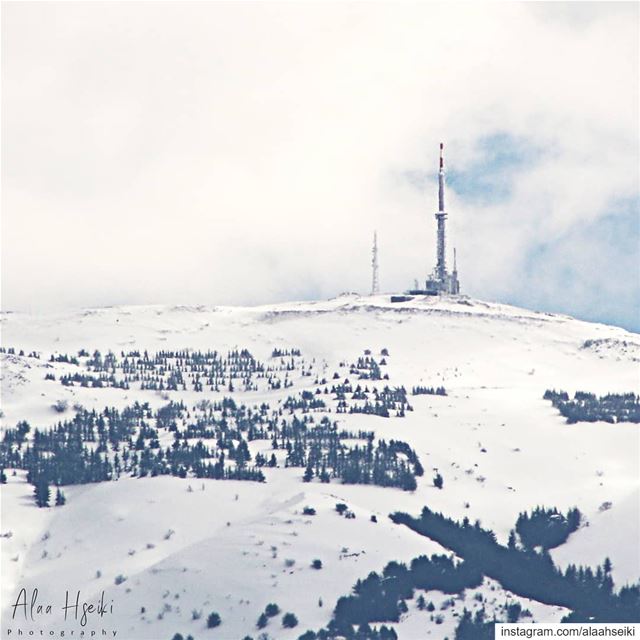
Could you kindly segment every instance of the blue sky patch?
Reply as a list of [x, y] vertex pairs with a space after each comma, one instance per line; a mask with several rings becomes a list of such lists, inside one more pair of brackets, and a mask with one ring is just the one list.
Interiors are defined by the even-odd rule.
[[477, 141], [478, 159], [462, 171], [452, 168], [447, 171], [447, 185], [460, 197], [476, 204], [497, 203], [505, 201], [511, 194], [515, 174], [535, 164], [542, 157], [542, 149], [523, 138], [518, 138], [505, 132], [498, 132], [481, 138]]

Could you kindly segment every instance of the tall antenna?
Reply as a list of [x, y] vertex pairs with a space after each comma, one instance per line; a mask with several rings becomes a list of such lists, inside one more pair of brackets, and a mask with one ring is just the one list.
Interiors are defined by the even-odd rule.
[[438, 176], [439, 178], [439, 213], [445, 213], [444, 198], [444, 166], [443, 151], [444, 145], [440, 142], [439, 172]]
[[371, 295], [375, 295], [379, 294], [379, 277], [378, 270], [379, 272], [378, 254], [377, 235], [377, 231], [374, 231], [373, 239], [372, 256], [372, 280]]
[[443, 152], [443, 143], [440, 143], [439, 173], [438, 174], [439, 182], [438, 211], [435, 215], [437, 222], [437, 261], [436, 272], [438, 281], [444, 285], [447, 273], [446, 265], [445, 228], [445, 223], [447, 216], [445, 209], [444, 195], [445, 183]]

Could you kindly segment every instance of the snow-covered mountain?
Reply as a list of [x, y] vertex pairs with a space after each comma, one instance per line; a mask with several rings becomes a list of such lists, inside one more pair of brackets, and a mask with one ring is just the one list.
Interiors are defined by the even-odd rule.
[[[450, 553], [436, 543], [388, 520], [394, 510], [418, 514], [424, 505], [457, 519], [479, 520], [504, 544], [520, 512], [542, 505], [564, 511], [577, 505], [583, 516], [580, 528], [550, 554], [558, 565], [598, 565], [609, 556], [616, 588], [640, 579], [640, 431], [637, 424], [596, 422], [569, 424], [543, 395], [548, 388], [599, 394], [637, 392], [640, 361], [640, 337], [623, 329], [466, 298], [421, 298], [392, 304], [387, 296], [363, 297], [345, 295], [332, 300], [251, 307], [114, 307], [41, 315], [2, 313], [2, 346], [15, 352], [2, 354], [2, 424], [5, 431], [24, 419], [40, 430], [72, 418], [79, 409], [125, 408], [137, 401], [156, 409], [182, 399], [187, 407], [228, 397], [249, 407], [280, 407], [292, 393], [315, 392], [348, 379], [353, 386], [446, 388], [446, 395], [408, 395], [411, 408], [400, 417], [341, 412], [329, 393], [326, 407], [312, 412], [317, 422], [324, 414], [350, 432], [374, 431], [376, 440], [403, 440], [417, 455], [424, 470], [413, 492], [388, 487], [302, 480], [304, 468], [284, 468], [286, 451], [275, 450], [278, 467], [263, 466], [265, 483], [166, 476], [135, 478], [123, 473], [117, 481], [65, 486], [66, 505], [37, 509], [24, 471], [5, 470], [9, 481], [2, 488], [2, 634], [6, 633], [19, 588], [39, 588], [39, 602], [64, 602], [65, 590], [94, 602], [103, 590], [114, 610], [86, 628], [114, 630], [125, 640], [170, 640], [176, 632], [196, 638], [296, 638], [305, 630], [326, 626], [338, 598], [349, 593], [354, 583], [393, 560], [407, 562], [421, 554]], [[289, 384], [272, 389], [261, 378], [250, 391], [238, 388], [161, 390], [62, 385], [59, 378], [86, 370], [86, 363], [50, 362], [51, 357], [97, 351], [103, 354], [214, 349], [221, 353], [246, 349], [261, 363], [289, 362], [288, 354], [295, 349], [295, 365], [277, 374]], [[415, 598], [395, 628], [402, 639], [452, 637], [461, 609], [483, 606], [499, 615], [505, 602], [521, 601], [537, 621], [558, 621], [567, 610], [517, 598], [489, 579], [460, 598], [429, 592], [437, 614], [417, 610]], [[255, 622], [269, 602], [297, 615], [299, 626], [285, 630], [276, 617], [261, 631]], [[357, 361], [370, 356], [380, 365], [383, 380], [359, 380]], [[58, 632], [73, 626], [58, 614], [42, 615], [29, 625]], [[270, 438], [249, 440], [251, 456], [274, 454]], [[218, 611], [223, 623], [213, 630], [205, 627], [208, 612]], [[335, 511], [335, 503], [345, 503], [356, 518], [344, 518]], [[442, 490], [433, 486], [436, 473], [444, 478]], [[305, 506], [315, 509], [315, 515], [303, 515]], [[321, 560], [322, 569], [311, 568], [312, 561]]]

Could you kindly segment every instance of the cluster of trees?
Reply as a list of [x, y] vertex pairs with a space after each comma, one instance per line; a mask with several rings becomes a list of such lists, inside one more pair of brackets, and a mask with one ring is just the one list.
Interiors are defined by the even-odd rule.
[[[173, 403], [154, 412], [147, 403], [136, 403], [123, 409], [106, 408], [102, 411], [79, 409], [74, 417], [46, 430], [34, 429], [33, 439], [26, 441], [31, 428], [26, 421], [19, 422], [15, 429], [7, 429], [0, 444], [0, 467], [26, 469], [28, 481], [34, 485], [36, 502], [40, 506], [48, 506], [50, 498], [49, 487], [113, 480], [125, 473], [136, 476], [173, 475], [185, 478], [189, 473], [200, 478], [207, 478], [264, 481], [264, 475], [258, 468], [248, 466], [251, 458], [247, 443], [240, 433], [219, 426], [218, 430], [212, 430], [210, 435], [217, 438], [214, 447], [207, 447], [201, 438], [191, 443], [178, 429], [175, 420], [185, 409], [181, 403]], [[160, 432], [163, 428], [173, 433], [173, 443], [163, 448], [160, 443]], [[220, 406], [226, 414], [229, 410], [228, 403], [221, 402]], [[219, 421], [224, 425], [224, 417]]]
[[[370, 432], [356, 432], [338, 431], [337, 423], [332, 423], [325, 415], [319, 423], [312, 427], [309, 420], [299, 420], [295, 415], [289, 425], [285, 422], [282, 428], [275, 427], [272, 442], [272, 449], [283, 449], [287, 451], [285, 466], [305, 468], [304, 480], [308, 482], [315, 478], [328, 483], [333, 478], [341, 479], [344, 484], [371, 484], [412, 490], [416, 488], [416, 476], [422, 476], [424, 471], [416, 454], [405, 442], [392, 440], [388, 442], [381, 440], [374, 445], [374, 435]], [[366, 439], [366, 444], [358, 445], [345, 444], [344, 439]]]
[[22, 357], [27, 357], [31, 358], [40, 359], [40, 354], [35, 351], [31, 351], [27, 356], [24, 351], [25, 350], [21, 350], [16, 354], [16, 349], [13, 347], [0, 347], [0, 353], [6, 354], [10, 355], [18, 355]]
[[262, 629], [267, 626], [271, 618], [273, 618], [279, 614], [281, 610], [279, 606], [275, 603], [269, 603], [265, 608], [265, 609], [260, 615], [256, 624], [258, 629]]
[[[406, 443], [395, 440], [374, 442], [373, 432], [341, 430], [325, 416], [317, 424], [312, 413], [287, 415], [286, 402], [273, 410], [267, 403], [248, 406], [226, 397], [216, 402], [202, 401], [189, 408], [182, 402], [172, 402], [154, 411], [148, 403], [136, 403], [123, 409], [107, 408], [100, 412], [77, 407], [74, 417], [45, 430], [35, 429], [32, 440], [28, 441], [29, 425], [25, 422], [5, 431], [0, 447], [0, 467], [27, 469], [29, 481], [36, 486], [45, 484], [59, 486], [115, 479], [124, 473], [136, 476], [172, 475], [187, 477], [265, 481], [260, 467], [277, 465], [276, 455], [259, 454], [251, 467], [252, 458], [248, 443], [255, 439], [272, 440], [272, 449], [286, 451], [285, 466], [305, 468], [304, 479], [311, 482], [315, 477], [325, 483], [337, 478], [346, 483], [374, 484], [412, 490], [416, 488], [416, 477], [424, 473], [417, 456]], [[316, 399], [311, 392], [303, 391], [300, 397], [306, 403]], [[91, 363], [113, 361], [110, 357], [102, 359], [96, 351]], [[396, 396], [390, 391], [380, 394], [390, 402], [396, 402]], [[46, 505], [46, 500], [38, 499], [39, 504]]]
[[52, 354], [50, 357], [49, 362], [66, 363], [75, 365], [79, 364], [78, 358], [74, 356], [70, 356], [66, 354], [60, 354], [56, 355]]
[[[413, 407], [408, 402], [406, 390], [403, 386], [397, 387], [384, 386], [381, 390], [374, 386], [370, 391], [368, 387], [363, 388], [359, 385], [354, 389], [347, 378], [344, 383], [332, 386], [331, 391], [337, 403], [337, 413], [358, 413], [376, 415], [383, 417], [394, 415], [398, 417], [404, 417], [406, 411], [412, 411]], [[354, 402], [363, 400], [365, 402]]]
[[[379, 364], [373, 357], [366, 355], [363, 357], [359, 357], [356, 363], [351, 365], [350, 369], [350, 373], [358, 376], [359, 379], [382, 380], [383, 376], [380, 367], [386, 365], [386, 361], [383, 357]], [[384, 380], [389, 378], [388, 374], [384, 374]]]
[[579, 422], [591, 422], [602, 421], [610, 423], [626, 422], [635, 423], [640, 423], [640, 396], [631, 392], [620, 394], [611, 393], [598, 397], [592, 393], [577, 390], [572, 400], [566, 391], [546, 390], [543, 397], [551, 402], [566, 419], [567, 423], [572, 424]]
[[446, 390], [443, 386], [435, 387], [437, 388], [420, 386], [421, 385], [412, 387], [412, 395], [431, 395], [446, 396], [447, 394]]
[[[205, 478], [221, 480], [240, 480], [260, 482], [265, 482], [265, 477], [261, 470], [253, 467], [229, 466], [225, 466], [224, 461], [224, 453], [220, 453], [220, 457], [216, 463], [201, 464], [194, 467], [193, 472], [196, 478]], [[180, 477], [186, 477], [186, 470], [181, 473], [171, 475], [180, 475]]]
[[495, 619], [490, 621], [486, 620], [486, 614], [484, 609], [480, 609], [473, 615], [465, 608], [455, 631], [455, 640], [494, 640], [495, 634]]
[[448, 593], [457, 593], [463, 589], [477, 587], [482, 581], [482, 575], [477, 569], [465, 562], [456, 562], [453, 558], [442, 555], [434, 555], [430, 558], [421, 556], [412, 560], [410, 567], [394, 561], [387, 564], [381, 576], [373, 571], [365, 580], [358, 580], [351, 595], [340, 598], [337, 603], [329, 629], [336, 632], [345, 634], [355, 625], [367, 624], [373, 622], [397, 622], [403, 612], [407, 611], [406, 600], [413, 598], [415, 589], [438, 590]]
[[314, 394], [314, 393], [308, 390], [304, 390], [297, 396], [289, 396], [284, 402], [283, 407], [291, 413], [295, 411], [300, 411], [303, 413], [308, 413], [308, 411], [325, 409], [326, 407], [325, 401], [318, 397], [319, 393]]
[[[336, 479], [352, 484], [372, 484], [414, 490], [423, 470], [416, 454], [404, 441], [375, 442], [372, 432], [340, 430], [325, 414], [317, 424], [313, 414], [329, 412], [320, 386], [313, 391], [305, 389], [273, 409], [266, 403], [247, 406], [228, 396], [217, 402], [202, 401], [189, 408], [182, 402], [171, 402], [155, 411], [147, 404], [136, 403], [121, 410], [107, 408], [100, 412], [77, 407], [74, 417], [46, 430], [35, 429], [32, 441], [26, 440], [30, 427], [25, 421], [5, 431], [0, 447], [0, 466], [25, 469], [36, 490], [36, 502], [45, 507], [49, 502], [47, 487], [114, 480], [124, 473], [136, 476], [172, 475], [187, 477], [265, 481], [261, 467], [277, 467], [276, 453], [251, 455], [248, 443], [256, 439], [271, 440], [273, 449], [286, 451], [285, 466], [304, 468], [303, 480], [327, 482]], [[295, 369], [308, 376], [313, 366], [300, 361], [299, 350], [275, 350], [272, 354], [278, 361], [267, 366], [255, 359], [247, 349], [229, 351], [225, 356], [215, 351], [134, 351], [102, 354], [98, 349], [91, 354], [83, 349], [76, 356], [56, 355], [53, 360], [70, 364], [82, 362], [87, 369], [60, 376], [63, 385], [128, 388], [137, 382], [144, 388], [201, 390], [226, 384], [232, 391], [234, 383], [253, 389], [256, 378], [266, 378], [270, 386], [279, 385], [283, 371], [285, 387], [292, 384], [287, 375]], [[411, 410], [404, 387], [353, 387], [347, 378], [328, 389], [325, 385], [324, 394], [331, 393], [339, 411], [403, 416], [406, 410]], [[370, 370], [374, 361], [368, 352], [355, 366]]]
[[[259, 629], [263, 629], [268, 625], [270, 620], [279, 614], [281, 610], [278, 605], [274, 603], [271, 603], [266, 606], [264, 611], [260, 615], [255, 626]], [[298, 624], [298, 619], [293, 613], [289, 612], [283, 615], [282, 620], [282, 626], [285, 628], [295, 628]]]
[[29, 423], [23, 420], [18, 422], [15, 428], [8, 428], [4, 430], [3, 445], [4, 447], [9, 448], [15, 445], [19, 448], [26, 440], [30, 429]]
[[[101, 374], [97, 376], [75, 372], [75, 373], [60, 376], [60, 381], [63, 386], [73, 386], [78, 385], [82, 387], [100, 388], [109, 387], [124, 389], [129, 389], [129, 383], [125, 380], [117, 380], [113, 374]], [[44, 379], [55, 379], [51, 374], [47, 374]], [[47, 378], [48, 375], [52, 377]]]
[[[391, 514], [392, 520], [434, 540], [453, 551], [460, 560], [444, 555], [421, 556], [412, 560], [409, 566], [396, 562], [388, 563], [381, 575], [373, 571], [365, 580], [358, 580], [350, 595], [339, 598], [328, 627], [317, 632], [309, 631], [300, 639], [325, 640], [341, 637], [348, 639], [394, 637], [378, 635], [381, 631], [367, 635], [373, 622], [398, 622], [402, 614], [408, 611], [406, 601], [413, 598], [416, 590], [436, 590], [452, 594], [480, 586], [485, 576], [495, 579], [506, 589], [520, 596], [548, 604], [566, 607], [573, 611], [563, 622], [640, 622], [640, 584], [624, 587], [615, 593], [611, 576], [612, 565], [608, 559], [596, 569], [571, 565], [563, 572], [555, 566], [546, 549], [541, 554], [529, 548], [517, 548], [515, 544], [505, 547], [498, 544], [493, 531], [482, 528], [479, 521], [472, 525], [467, 518], [459, 522], [425, 508], [418, 519], [403, 513]], [[495, 619], [488, 621], [482, 608], [473, 615], [465, 609], [456, 629], [455, 640], [488, 640], [493, 638]], [[513, 622], [530, 613], [522, 610], [518, 602], [505, 607], [507, 621]], [[542, 518], [548, 520], [559, 513], [556, 509], [539, 509], [527, 521]], [[417, 608], [433, 611], [433, 605], [420, 596]], [[563, 519], [579, 522], [579, 512], [572, 508]]]
[[300, 357], [301, 353], [300, 349], [294, 348], [290, 349], [286, 349], [274, 348], [271, 355], [272, 358], [295, 357]]
[[[285, 416], [282, 409], [271, 410], [267, 402], [252, 408], [238, 404], [230, 397], [218, 402], [200, 402], [190, 413], [183, 403], [172, 402], [158, 410], [157, 426], [166, 426], [182, 444], [184, 451], [194, 453], [193, 447], [182, 441], [188, 438], [215, 439], [219, 449], [225, 449], [229, 459], [234, 459], [240, 468], [251, 459], [246, 442], [258, 439], [271, 439], [272, 449], [286, 451], [285, 466], [305, 468], [304, 481], [311, 481], [315, 478], [327, 483], [335, 478], [351, 484], [373, 484], [399, 487], [412, 491], [416, 486], [415, 476], [423, 475], [423, 469], [415, 452], [404, 442], [393, 440], [389, 442], [381, 441], [375, 444], [373, 432], [339, 430], [337, 424], [324, 415], [318, 423], [313, 415]], [[255, 466], [260, 467], [278, 465], [273, 452], [270, 457], [260, 454], [255, 456]], [[222, 470], [222, 464], [205, 471], [205, 477], [218, 477], [209, 475], [215, 469]], [[361, 445], [346, 444], [347, 440], [367, 441]], [[201, 466], [192, 462], [190, 466], [199, 474]], [[210, 457], [210, 453], [203, 451], [201, 458]]]
[[[480, 571], [469, 563], [456, 561], [453, 556], [433, 555], [431, 557], [423, 556], [413, 559], [409, 566], [393, 561], [387, 564], [382, 573], [371, 572], [365, 580], [358, 580], [350, 595], [339, 598], [328, 627], [318, 632], [310, 632], [300, 638], [318, 639], [342, 637], [352, 640], [363, 638], [396, 638], [395, 631], [384, 626], [377, 630], [371, 628], [369, 624], [377, 622], [398, 622], [402, 614], [408, 611], [406, 600], [413, 599], [415, 590], [438, 590], [448, 593], [457, 593], [467, 588], [472, 588], [481, 584], [483, 576]], [[427, 607], [422, 595], [420, 601]], [[432, 603], [429, 610], [433, 610]]]
[[566, 607], [573, 611], [570, 621], [592, 620], [598, 622], [631, 622], [640, 621], [640, 584], [624, 587], [618, 593], [614, 591], [611, 575], [611, 564], [607, 561], [595, 570], [589, 568], [569, 566], [565, 572], [555, 566], [546, 549], [539, 553], [528, 548], [520, 549], [511, 544], [505, 547], [497, 543], [495, 535], [491, 530], [483, 529], [478, 521], [472, 526], [466, 517], [461, 523], [425, 508], [419, 518], [414, 518], [404, 513], [396, 513], [391, 516], [392, 520], [434, 540], [453, 551], [482, 574], [501, 582], [502, 587], [518, 595], [547, 604]]
[[[34, 489], [34, 497], [38, 507], [49, 507], [51, 498], [51, 488], [46, 478], [41, 478], [36, 483]], [[56, 489], [55, 502], [55, 506], [63, 506], [66, 502], [66, 497], [59, 487]]]
[[[532, 549], [539, 547], [546, 549], [552, 549], [566, 542], [569, 535], [578, 529], [581, 519], [581, 513], [576, 507], [569, 509], [566, 515], [561, 514], [556, 507], [548, 509], [539, 506], [532, 510], [530, 515], [526, 512], [520, 513], [516, 523], [515, 530], [525, 548]], [[514, 538], [510, 537], [509, 547], [516, 545]]]
[[[336, 413], [344, 413], [376, 415], [382, 417], [404, 417], [406, 411], [414, 410], [407, 398], [407, 392], [404, 386], [392, 387], [386, 385], [381, 389], [373, 385], [353, 385], [348, 378], [334, 384], [329, 389], [326, 380], [316, 378], [315, 383], [317, 387], [314, 395], [331, 394], [336, 403]], [[382, 357], [378, 363], [371, 355], [371, 350], [365, 350], [364, 355], [358, 358], [356, 362], [349, 365], [350, 374], [358, 376], [358, 380], [389, 380], [388, 374], [382, 374], [380, 367], [386, 365], [386, 358], [389, 354], [388, 349], [384, 348], [380, 351]], [[339, 380], [341, 376], [336, 371], [333, 376], [333, 380]], [[339, 366], [348, 366], [344, 361]]]
[[[378, 627], [373, 627], [366, 623], [358, 626], [358, 628], [348, 630], [345, 635], [339, 637], [349, 640], [398, 640], [398, 635], [394, 629], [385, 625]], [[299, 636], [298, 640], [330, 640], [337, 637], [335, 632], [326, 629], [322, 629], [317, 632], [310, 630]]]
[[[66, 386], [132, 388], [136, 385], [143, 390], [166, 391], [203, 390], [232, 392], [257, 390], [260, 378], [272, 390], [292, 387], [294, 383], [289, 373], [296, 371], [303, 376], [310, 376], [316, 362], [306, 363], [301, 357], [299, 349], [274, 349], [271, 354], [275, 361], [267, 365], [259, 361], [246, 349], [230, 351], [225, 355], [216, 351], [162, 350], [154, 353], [136, 351], [121, 352], [119, 357], [110, 351], [103, 355], [98, 349], [91, 354], [82, 348], [77, 357], [64, 354], [56, 356], [56, 360], [85, 365], [88, 372], [78, 371], [61, 375], [60, 382]], [[331, 395], [337, 413], [358, 413], [388, 417], [392, 416], [403, 417], [406, 411], [412, 411], [405, 388], [385, 386], [381, 389], [358, 385], [354, 387], [347, 379], [328, 388], [325, 378], [315, 377], [316, 391], [304, 390], [300, 394], [289, 396], [282, 407], [291, 413], [331, 410], [322, 395]], [[361, 379], [375, 380], [388, 379], [388, 375], [380, 376], [380, 366], [387, 364], [384, 355], [389, 351], [383, 348], [380, 363], [371, 357], [369, 349], [349, 369]], [[442, 387], [433, 393], [446, 393]], [[334, 379], [341, 378], [336, 371]]]
[[257, 379], [265, 379], [270, 388], [290, 387], [293, 383], [288, 377], [288, 373], [301, 368], [303, 375], [309, 375], [314, 363], [307, 365], [294, 359], [300, 356], [299, 350], [273, 350], [281, 360], [269, 365], [259, 361], [246, 349], [229, 351], [226, 355], [216, 351], [182, 350], [173, 351], [163, 350], [153, 353], [136, 351], [121, 352], [119, 359], [113, 352], [103, 354], [97, 349], [91, 356], [83, 348], [76, 357], [65, 354], [51, 357], [53, 361], [80, 365], [78, 357], [85, 358], [85, 365], [95, 376], [78, 374], [64, 375], [61, 379], [66, 386], [76, 385], [100, 387], [109, 386], [127, 389], [137, 383], [142, 390], [170, 391], [187, 390], [202, 391], [206, 388], [213, 391], [227, 390], [231, 392], [237, 387], [245, 391], [258, 389]]
[[[27, 440], [27, 435], [31, 429], [27, 421], [19, 421], [15, 428], [6, 428], [0, 447], [0, 484], [6, 484], [7, 479], [3, 466], [18, 467], [22, 456], [22, 446]], [[40, 476], [33, 474], [32, 483], [34, 487], [34, 496], [36, 503], [39, 507], [50, 507], [51, 495], [51, 481], [45, 476]], [[55, 506], [65, 505], [66, 499], [58, 485], [55, 497]], [[42, 437], [36, 432], [33, 437], [40, 442]], [[24, 447], [27, 453], [28, 447]]]
[[[495, 624], [500, 621], [495, 618], [487, 620], [486, 612], [483, 606], [473, 615], [465, 608], [456, 628], [454, 640], [494, 640], [495, 635]], [[506, 622], [515, 623], [519, 621], [521, 617], [531, 617], [531, 612], [527, 610], [522, 610], [521, 605], [517, 602], [513, 602], [505, 604], [506, 616]]]

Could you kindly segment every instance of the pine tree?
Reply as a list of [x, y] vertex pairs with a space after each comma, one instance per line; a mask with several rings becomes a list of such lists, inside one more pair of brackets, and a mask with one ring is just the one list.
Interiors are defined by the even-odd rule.
[[55, 505], [57, 506], [61, 506], [65, 504], [66, 502], [66, 498], [64, 494], [59, 487], [58, 489], [57, 487], [56, 494]]
[[45, 480], [39, 480], [35, 486], [35, 490], [34, 492], [37, 506], [42, 508], [49, 506], [50, 496], [50, 488], [48, 482]]
[[294, 613], [286, 613], [282, 619], [282, 626], [285, 628], [293, 628], [298, 625], [298, 620]]
[[305, 471], [303, 478], [303, 481], [307, 483], [311, 481], [314, 476], [314, 473], [311, 464], [308, 464]]
[[218, 613], [214, 612], [210, 613], [207, 619], [207, 628], [214, 628], [220, 625], [221, 623], [221, 619]]

